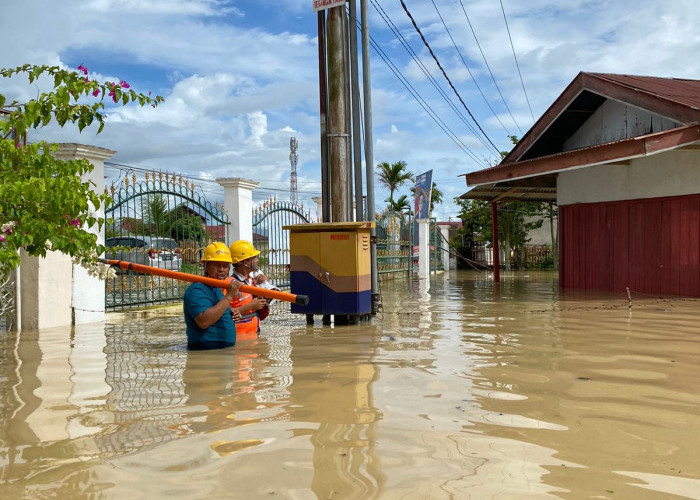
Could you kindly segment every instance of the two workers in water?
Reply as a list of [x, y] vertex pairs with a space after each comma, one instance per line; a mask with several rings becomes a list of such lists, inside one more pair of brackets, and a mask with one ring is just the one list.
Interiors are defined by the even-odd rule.
[[[248, 241], [240, 240], [233, 243], [229, 249], [223, 242], [213, 242], [205, 248], [201, 260], [205, 276], [229, 282], [226, 290], [195, 282], [186, 289], [183, 299], [183, 306], [188, 342], [188, 348], [196, 350], [228, 347], [235, 344], [237, 335], [257, 335], [260, 329], [260, 323], [269, 313], [269, 304], [266, 299], [240, 291], [241, 284], [273, 288], [266, 276], [258, 271], [258, 261], [260, 252]], [[231, 264], [234, 268], [233, 276], [229, 276]]]

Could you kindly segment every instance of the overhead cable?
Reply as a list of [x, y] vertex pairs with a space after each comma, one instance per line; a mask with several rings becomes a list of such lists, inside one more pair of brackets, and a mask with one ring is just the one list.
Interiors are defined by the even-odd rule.
[[464, 14], [473, 36], [477, 46], [482, 56], [484, 63], [499, 94], [505, 107], [519, 132], [522, 134], [522, 130], [521, 128], [515, 119], [508, 105], [506, 100], [503, 95], [500, 88], [488, 63], [477, 36], [475, 31], [472, 25], [462, 0], [459, 0], [461, 6]]
[[493, 115], [503, 128], [508, 136], [512, 135], [511, 133], [503, 123], [496, 112], [493, 108], [482, 90], [458, 47], [437, 6], [434, 0], [431, 0], [436, 12], [442, 23], [453, 45], [469, 74], [476, 87]]
[[375, 0], [371, 0], [373, 5], [384, 21], [419, 67], [429, 81], [459, 118], [481, 143], [488, 149], [490, 148], [489, 144], [482, 138], [480, 133], [476, 130], [458, 108], [452, 101], [433, 76], [430, 71], [411, 47], [385, 11]]
[[407, 7], [404, 0], [399, 0], [404, 10], [411, 21], [415, 29], [421, 38], [421, 39], [452, 89], [476, 125], [493, 148], [496, 153], [500, 155], [500, 151], [488, 136], [476, 119], [463, 100], [461, 96], [449, 78], [447, 74], [427, 41], [421, 31]]
[[512, 39], [508, 25], [507, 19], [502, 0], [499, 0], [501, 7], [505, 24], [514, 58], [516, 66], [520, 80], [524, 93], [527, 104], [530, 111], [533, 122], [535, 121], [534, 115], [531, 107], [529, 99], [527, 93], [525, 89], [524, 83], [518, 62]]
[[402, 74], [371, 36], [370, 37], [370, 44], [406, 89], [433, 120], [463, 152], [469, 156], [477, 163], [483, 163], [459, 138], [440, 118], [435, 112], [412, 86]]

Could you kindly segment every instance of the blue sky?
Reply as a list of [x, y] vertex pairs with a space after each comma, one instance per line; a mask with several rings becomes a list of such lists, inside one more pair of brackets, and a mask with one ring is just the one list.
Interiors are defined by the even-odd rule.
[[[274, 194], [283, 199], [289, 196], [289, 137], [296, 136], [299, 143], [299, 198], [307, 207], [320, 192], [318, 93], [316, 19], [310, 0], [69, 0], [58, 3], [50, 0], [28, 0], [3, 3], [0, 25], [0, 66], [8, 67], [25, 63], [88, 66], [91, 78], [128, 81], [137, 91], [160, 93], [166, 102], [157, 109], [132, 107], [109, 109], [109, 123], [102, 134], [49, 127], [36, 136], [48, 140], [93, 144], [118, 151], [112, 161], [141, 168], [175, 172], [205, 180], [199, 184], [209, 190], [207, 180], [223, 177], [244, 177], [261, 182], [254, 201]], [[695, 24], [700, 17], [700, 2], [693, 0], [658, 1], [536, 0], [525, 2], [502, 0], [523, 83], [518, 75], [500, 3], [492, 0], [403, 0], [464, 101], [490, 139], [480, 141], [464, 121], [476, 128], [428, 53], [398, 0], [370, 0], [370, 34], [400, 73], [462, 145], [458, 147], [409, 93], [378, 54], [372, 51], [374, 162], [404, 160], [415, 174], [434, 169], [433, 177], [446, 198], [434, 215], [443, 220], [458, 215], [452, 199], [467, 190], [461, 175], [497, 162], [497, 153], [482, 143], [492, 141], [499, 150], [509, 150], [508, 132], [521, 137], [580, 71], [619, 73], [700, 79], [700, 32]], [[2, 80], [0, 93], [22, 100], [49, 86], [30, 87], [24, 80]], [[379, 6], [451, 102], [447, 103], [377, 11]], [[389, 194], [377, 183], [377, 207]], [[477, 47], [464, 10], [480, 43]], [[493, 80], [480, 54], [484, 52]], [[107, 173], [116, 177], [120, 171], [110, 168]]]

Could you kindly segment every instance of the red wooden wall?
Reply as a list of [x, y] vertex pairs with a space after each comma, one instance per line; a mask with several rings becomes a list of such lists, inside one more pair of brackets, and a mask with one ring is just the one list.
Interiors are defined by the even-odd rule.
[[572, 288], [624, 292], [628, 286], [631, 291], [652, 294], [700, 297], [700, 194], [678, 197], [646, 199], [559, 206], [560, 245], [560, 286]]

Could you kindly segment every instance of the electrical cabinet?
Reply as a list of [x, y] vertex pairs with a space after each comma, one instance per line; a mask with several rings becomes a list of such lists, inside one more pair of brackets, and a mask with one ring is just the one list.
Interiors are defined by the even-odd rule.
[[291, 309], [293, 313], [332, 315], [363, 315], [371, 313], [371, 271], [370, 232], [375, 222], [339, 222], [292, 225], [282, 227], [290, 232], [290, 284], [292, 293], [308, 295], [309, 303], [305, 306], [292, 304]]

